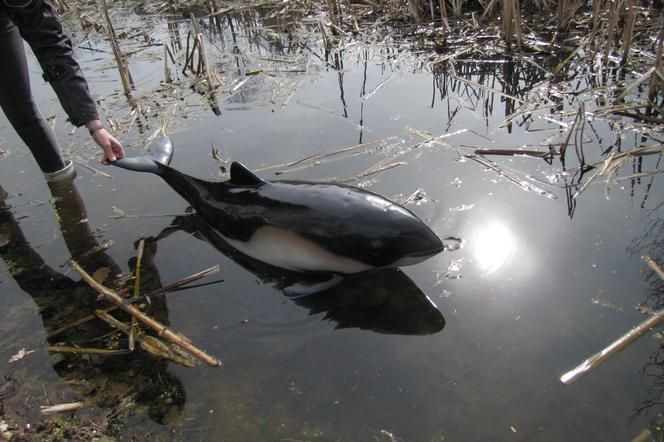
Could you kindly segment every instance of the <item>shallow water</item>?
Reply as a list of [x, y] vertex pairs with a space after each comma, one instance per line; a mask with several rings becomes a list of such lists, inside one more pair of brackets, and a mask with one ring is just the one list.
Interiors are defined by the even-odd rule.
[[[143, 134], [131, 121], [131, 110], [120, 94], [110, 95], [119, 85], [111, 54], [82, 49], [87, 46], [108, 51], [104, 40], [91, 34], [88, 41], [72, 26], [75, 41], [83, 42], [77, 53], [105, 114], [117, 121], [129, 155], [140, 153], [145, 139], [164, 121], [177, 149], [172, 164], [187, 174], [223, 180], [219, 162], [211, 158], [211, 147], [218, 149], [223, 159], [241, 161], [252, 170], [292, 162], [308, 156], [371, 142], [364, 147], [292, 166], [273, 167], [258, 173], [263, 177], [325, 180], [357, 177], [376, 164], [399, 166], [351, 182], [400, 201], [421, 188], [420, 199], [407, 205], [439, 234], [461, 237], [464, 245], [415, 266], [354, 277], [323, 297], [291, 300], [282, 291], [294, 278], [233, 253], [195, 216], [184, 216], [188, 204], [156, 177], [100, 166], [83, 130], [71, 135], [51, 91], [35, 79], [35, 93], [45, 116], [56, 115], [55, 128], [65, 151], [76, 161], [78, 174], [74, 187], [50, 191], [34, 163], [3, 118], [0, 186], [5, 190], [0, 271], [4, 307], [0, 312], [0, 362], [3, 372], [18, 380], [18, 392], [4, 402], [16, 419], [34, 420], [41, 404], [86, 400], [85, 412], [98, 417], [117, 409], [118, 398], [130, 396], [137, 405], [120, 413], [122, 437], [150, 434], [159, 439], [244, 440], [623, 440], [636, 436], [661, 409], [647, 406], [661, 392], [657, 366], [660, 343], [650, 334], [574, 385], [562, 386], [558, 377], [644, 319], [636, 304], [657, 305], [657, 282], [639, 256], [648, 253], [662, 264], [662, 180], [655, 175], [614, 185], [607, 200], [604, 181], [598, 180], [571, 203], [565, 194], [561, 162], [524, 157], [490, 157], [500, 168], [513, 171], [523, 184], [515, 183], [469, 158], [460, 157], [454, 149], [544, 146], [566, 136], [556, 112], [544, 112], [524, 124], [504, 125], [515, 104], [497, 93], [455, 80], [403, 46], [399, 51], [386, 44], [352, 44], [326, 65], [314, 34], [301, 36], [305, 49], [294, 52], [238, 17], [222, 20], [223, 34], [207, 34], [209, 55], [228, 83], [217, 96], [219, 116], [200, 95], [183, 88], [175, 98], [158, 89], [163, 70], [161, 46], [149, 47], [131, 60], [130, 68], [143, 102]], [[224, 362], [224, 368], [186, 368], [140, 355], [66, 358], [48, 352], [46, 333], [70, 322], [95, 306], [94, 298], [65, 263], [70, 256], [80, 257], [91, 272], [103, 267], [110, 275], [132, 271], [137, 240], [150, 237], [143, 286], [158, 287], [219, 263], [222, 272], [204, 281], [224, 281], [170, 294], [150, 307], [154, 315]], [[458, 74], [510, 95], [542, 79], [526, 63], [458, 63]], [[628, 123], [597, 118], [585, 134], [587, 163], [598, 161], [610, 146], [624, 151], [646, 142]], [[158, 36], [167, 34], [163, 16], [125, 11], [132, 24], [140, 23]], [[660, 156], [649, 156], [620, 170], [621, 175], [658, 168]], [[101, 326], [61, 337], [86, 343], [105, 332]], [[111, 239], [111, 248], [86, 258], [85, 250]], [[427, 132], [449, 144], [425, 143], [414, 131]], [[576, 113], [578, 103], [564, 99], [556, 111]], [[23, 347], [36, 351], [15, 363], [6, 362]], [[590, 81], [583, 76], [574, 83], [580, 90]], [[86, 164], [112, 176], [97, 176]], [[186, 37], [186, 22], [177, 22]]]

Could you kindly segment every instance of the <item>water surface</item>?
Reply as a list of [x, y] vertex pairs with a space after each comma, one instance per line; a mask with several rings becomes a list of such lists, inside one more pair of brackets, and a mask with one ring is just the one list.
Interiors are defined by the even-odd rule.
[[[662, 180], [656, 176], [623, 181], [612, 186], [607, 200], [605, 181], [599, 180], [572, 201], [563, 184], [578, 177], [578, 159], [568, 150], [567, 165], [528, 157], [488, 157], [499, 169], [512, 171], [518, 182], [458, 153], [473, 154], [473, 148], [544, 148], [565, 138], [565, 113], [576, 114], [580, 100], [563, 99], [531, 118], [505, 122], [519, 104], [494, 91], [524, 97], [542, 76], [530, 64], [514, 60], [454, 62], [459, 76], [495, 90], [456, 80], [447, 69], [404, 47], [383, 43], [350, 45], [326, 61], [316, 33], [300, 35], [298, 44], [250, 25], [247, 17], [221, 16], [221, 33], [206, 32], [209, 56], [225, 81], [212, 106], [203, 96], [184, 87], [173, 93], [158, 85], [163, 76], [162, 46], [148, 47], [129, 60], [142, 110], [138, 125], [119, 88], [114, 62], [104, 39], [94, 32], [86, 37], [71, 23], [78, 56], [105, 115], [119, 124], [116, 130], [131, 155], [140, 153], [149, 135], [164, 122], [177, 149], [172, 164], [183, 171], [207, 179], [224, 179], [223, 165], [211, 157], [214, 147], [224, 160], [240, 161], [266, 179], [345, 180], [400, 201], [420, 190], [407, 206], [442, 236], [455, 235], [464, 245], [415, 266], [356, 276], [339, 289], [316, 298], [291, 300], [282, 291], [294, 278], [236, 254], [194, 215], [185, 215], [188, 204], [156, 177], [100, 166], [84, 131], [71, 132], [51, 91], [41, 81], [33, 61], [35, 93], [45, 116], [57, 116], [53, 123], [64, 150], [76, 163], [78, 175], [72, 187], [51, 190], [3, 117], [0, 185], [6, 192], [0, 211], [3, 218], [0, 276], [4, 307], [0, 313], [0, 362], [3, 372], [20, 381], [18, 391], [5, 405], [17, 419], [36, 420], [39, 404], [86, 400], [88, 414], [96, 418], [119, 412], [122, 438], [152, 434], [156, 439], [245, 440], [624, 440], [637, 435], [660, 411], [651, 400], [659, 395], [659, 341], [650, 334], [571, 387], [560, 384], [559, 376], [645, 318], [635, 305], [657, 306], [658, 283], [639, 257], [648, 253], [662, 264]], [[69, 339], [87, 343], [104, 333], [103, 325], [49, 340], [45, 335], [94, 307], [94, 297], [65, 265], [70, 256], [82, 258], [91, 271], [108, 268], [108, 276], [133, 271], [136, 241], [148, 237], [144, 284], [157, 287], [219, 263], [221, 282], [169, 294], [150, 308], [154, 315], [224, 362], [224, 368], [187, 368], [154, 360], [145, 355], [67, 358], [49, 352], [46, 346]], [[623, 151], [654, 142], [629, 122], [597, 117], [583, 134], [586, 163], [603, 160], [608, 150]], [[125, 11], [121, 15], [168, 42], [167, 20], [160, 14]], [[626, 165], [619, 175], [660, 168], [661, 156], [647, 156]], [[318, 153], [332, 153], [363, 143], [372, 144], [290, 167], [280, 166]], [[110, 239], [113, 246], [86, 259], [85, 250]], [[6, 362], [22, 347], [36, 351], [16, 363]], [[590, 73], [567, 83], [581, 90], [592, 81]], [[379, 174], [361, 175], [375, 165], [395, 166]], [[188, 23], [174, 20], [184, 43]], [[249, 16], [255, 24], [272, 24], [257, 13]], [[118, 399], [130, 397], [134, 404], [118, 410]], [[445, 137], [429, 142], [417, 133]], [[178, 81], [186, 85], [191, 79], [179, 73]]]

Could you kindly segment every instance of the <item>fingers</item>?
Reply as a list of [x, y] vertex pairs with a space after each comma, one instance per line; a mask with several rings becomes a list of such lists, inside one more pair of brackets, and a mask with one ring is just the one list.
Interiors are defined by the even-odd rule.
[[123, 158], [125, 154], [121, 143], [115, 138], [105, 129], [101, 129], [94, 132], [93, 137], [94, 141], [102, 148], [104, 155], [103, 159], [100, 161], [104, 164], [107, 165], [115, 161], [119, 158]]

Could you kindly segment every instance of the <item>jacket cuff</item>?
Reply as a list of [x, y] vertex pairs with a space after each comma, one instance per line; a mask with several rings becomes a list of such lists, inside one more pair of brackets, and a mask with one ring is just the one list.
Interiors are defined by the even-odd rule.
[[77, 127], [80, 127], [84, 125], [90, 121], [100, 119], [99, 115], [96, 113], [88, 113], [74, 116], [70, 116], [69, 119], [72, 124]]

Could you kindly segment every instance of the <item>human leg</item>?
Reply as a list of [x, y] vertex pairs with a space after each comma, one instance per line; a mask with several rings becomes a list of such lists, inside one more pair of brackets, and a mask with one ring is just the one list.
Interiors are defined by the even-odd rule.
[[41, 169], [46, 175], [48, 179], [54, 179], [70, 173], [73, 169], [70, 162], [66, 162], [63, 158], [52, 130], [40, 113], [33, 99], [29, 79], [29, 74], [23, 42], [16, 27], [5, 13], [0, 13], [0, 57], [4, 62], [4, 68], [0, 70], [0, 106], [18, 134], [31, 151]]

